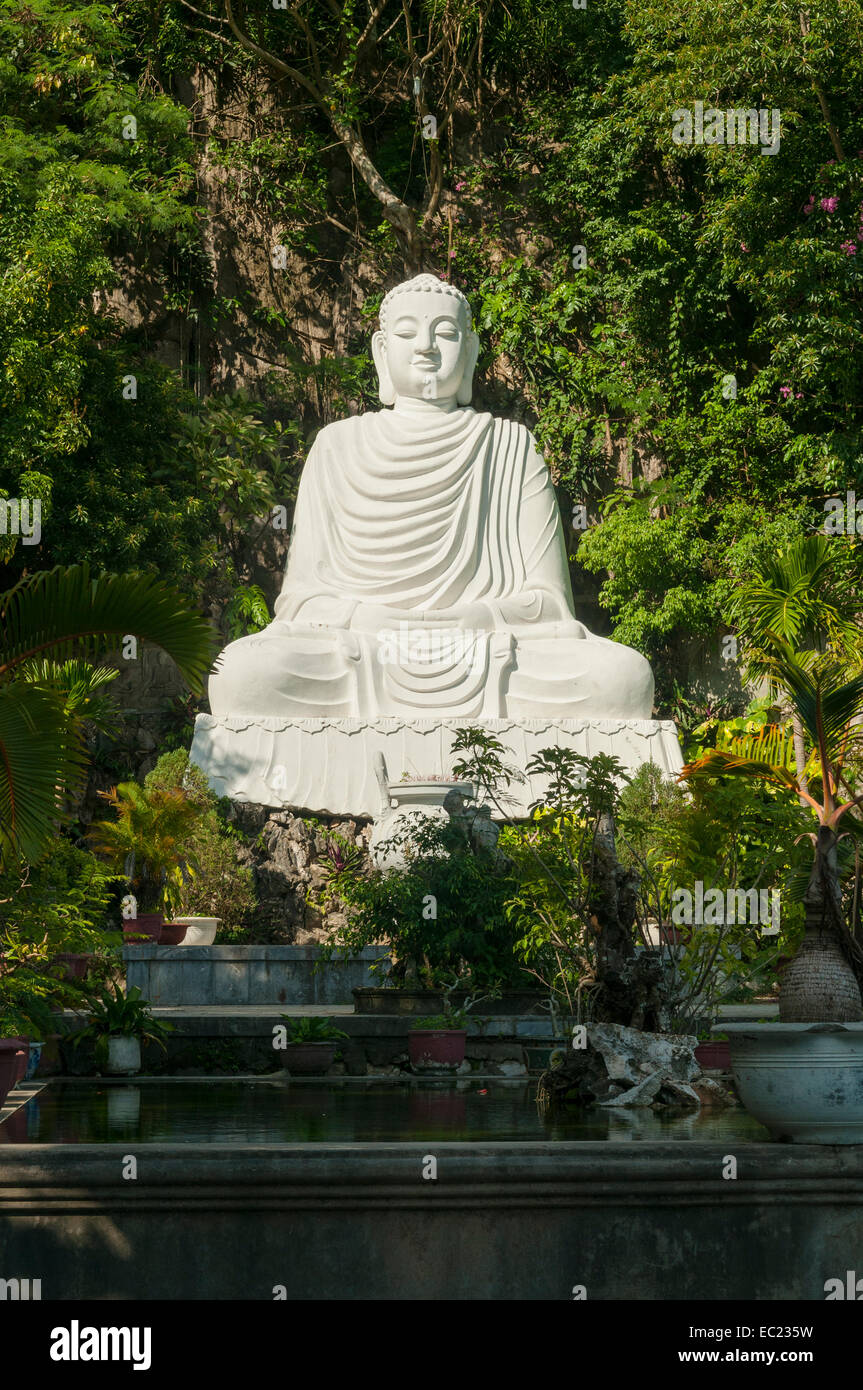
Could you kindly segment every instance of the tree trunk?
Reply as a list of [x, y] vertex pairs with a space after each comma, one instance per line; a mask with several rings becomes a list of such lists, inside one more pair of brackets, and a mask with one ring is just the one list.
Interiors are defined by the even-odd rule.
[[613, 817], [606, 815], [599, 821], [594, 846], [594, 869], [589, 898], [589, 913], [596, 944], [597, 970], [597, 991], [595, 997], [596, 1020], [661, 1032], [667, 1026], [663, 963], [653, 952], [635, 953], [635, 934], [640, 878], [636, 872], [624, 869], [617, 858]]
[[855, 974], [844, 945], [841, 888], [838, 869], [836, 836], [830, 828], [821, 826], [818, 833], [814, 863], [805, 898], [806, 922], [804, 939], [796, 956], [783, 974], [779, 998], [780, 1022], [863, 1022], [863, 1003]]

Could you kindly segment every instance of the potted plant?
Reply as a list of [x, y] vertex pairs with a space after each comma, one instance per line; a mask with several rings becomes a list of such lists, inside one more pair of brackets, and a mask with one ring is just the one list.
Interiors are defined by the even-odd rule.
[[724, 776], [746, 777], [786, 789], [808, 807], [815, 819], [814, 856], [804, 896], [805, 930], [798, 952], [781, 974], [779, 992], [780, 1022], [727, 1024], [734, 1078], [743, 1105], [778, 1138], [817, 1143], [863, 1143], [863, 1005], [859, 983], [863, 969], [863, 950], [844, 918], [840, 864], [842, 831], [860, 831], [853, 812], [863, 804], [863, 795], [855, 791], [850, 756], [860, 740], [860, 717], [863, 712], [863, 675], [846, 681], [834, 655], [796, 655], [784, 639], [773, 634], [765, 642], [767, 670], [791, 706], [795, 724], [812, 746], [811, 756], [789, 747], [772, 728], [735, 740], [731, 747], [711, 750], [684, 768], [681, 777], [689, 781]]
[[213, 944], [221, 918], [182, 913], [182, 921], [186, 928], [185, 933], [178, 943], [187, 946], [208, 946]]
[[19, 1037], [0, 1038], [0, 1107], [4, 1104], [7, 1096], [18, 1080], [22, 1078], [27, 1065], [27, 1046], [25, 1041]]
[[282, 1020], [288, 1027], [285, 1046], [280, 1049], [282, 1064], [291, 1075], [323, 1075], [328, 1072], [335, 1059], [339, 1040], [349, 1035], [338, 1029], [328, 1019], [320, 1017], [282, 1015]]
[[249, 867], [239, 862], [238, 851], [244, 843], [242, 834], [225, 817], [223, 808], [200, 769], [191, 762], [185, 749], [175, 749], [162, 755], [143, 781], [146, 792], [163, 791], [180, 792], [196, 805], [200, 813], [186, 848], [196, 872], [186, 874], [178, 887], [176, 900], [172, 906], [174, 925], [186, 924], [186, 933], [178, 943], [187, 946], [211, 946], [221, 926], [228, 941], [240, 934], [257, 904], [253, 874]]
[[731, 1067], [731, 1047], [726, 1033], [712, 1034], [699, 1035], [701, 1039], [694, 1050], [694, 1056], [704, 1070], [714, 1070], [729, 1071]]
[[188, 924], [184, 921], [163, 922], [159, 939], [159, 944], [167, 946], [174, 946], [182, 943], [188, 930]]
[[409, 1028], [408, 1041], [411, 1070], [418, 1073], [456, 1072], [464, 1061], [467, 1032], [467, 1008], [454, 1009], [446, 997], [444, 1011], [438, 1015], [419, 1019]]
[[93, 998], [88, 1005], [89, 1018], [87, 1024], [72, 1035], [70, 1040], [76, 1047], [86, 1040], [93, 1040], [95, 1060], [111, 1075], [133, 1075], [141, 1070], [141, 1041], [156, 1043], [165, 1051], [164, 1039], [173, 1030], [172, 1025], [154, 1019], [148, 1003], [142, 1002], [140, 989], [135, 985], [125, 996], [116, 986]]
[[191, 843], [195, 827], [202, 815], [201, 807], [181, 789], [149, 788], [129, 781], [100, 794], [117, 813], [116, 820], [98, 822], [90, 829], [90, 842], [128, 880], [133, 902], [133, 915], [124, 922], [123, 932], [129, 939], [160, 941], [166, 910], [172, 912], [177, 905], [184, 885], [197, 866]]

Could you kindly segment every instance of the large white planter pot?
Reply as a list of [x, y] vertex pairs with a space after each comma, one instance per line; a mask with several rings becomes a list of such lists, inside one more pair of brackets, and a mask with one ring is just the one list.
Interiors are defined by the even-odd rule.
[[863, 1144], [863, 1023], [770, 1023], [721, 1024], [730, 1039], [732, 1069], [739, 1096], [746, 1110], [769, 1129], [773, 1137], [800, 1143], [833, 1144]]
[[416, 825], [419, 818], [446, 822], [449, 816], [443, 804], [450, 791], [456, 791], [466, 798], [472, 797], [474, 788], [471, 783], [452, 781], [415, 781], [394, 783], [388, 785], [389, 806], [381, 811], [372, 826], [369, 843], [369, 852], [373, 862], [379, 868], [403, 867], [407, 861], [408, 845], [393, 846], [385, 850], [380, 847], [395, 835]]
[[178, 915], [177, 921], [188, 923], [188, 927], [185, 937], [179, 944], [183, 946], [208, 946], [213, 944], [220, 919], [216, 917]]
[[136, 1036], [108, 1036], [108, 1060], [106, 1069], [109, 1075], [126, 1075], [135, 1074], [140, 1071], [141, 1061], [140, 1039]]

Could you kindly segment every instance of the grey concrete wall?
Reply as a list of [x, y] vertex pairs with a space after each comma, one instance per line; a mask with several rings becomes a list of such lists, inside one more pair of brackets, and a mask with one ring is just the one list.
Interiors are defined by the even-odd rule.
[[127, 987], [139, 986], [143, 997], [155, 1005], [167, 1006], [313, 1004], [352, 1004], [352, 989], [377, 983], [369, 968], [383, 953], [383, 948], [367, 947], [355, 955], [322, 963], [319, 946], [232, 945], [203, 947], [140, 945], [123, 948]]
[[[731, 1145], [739, 1164], [737, 1181], [722, 1180], [723, 1150], [719, 1144], [691, 1143], [402, 1144], [262, 1146], [138, 1146], [138, 1180], [122, 1178], [124, 1146], [19, 1146], [0, 1149], [0, 1275], [42, 1278], [42, 1300], [98, 1299], [271, 1300], [280, 1285], [291, 1299], [338, 1300], [572, 1300], [574, 1286], [584, 1285], [588, 1300], [824, 1299], [824, 1282], [859, 1266], [863, 1220], [863, 1154], [858, 1150], [755, 1144]], [[437, 1156], [437, 1181], [422, 1179], [427, 1154]]]

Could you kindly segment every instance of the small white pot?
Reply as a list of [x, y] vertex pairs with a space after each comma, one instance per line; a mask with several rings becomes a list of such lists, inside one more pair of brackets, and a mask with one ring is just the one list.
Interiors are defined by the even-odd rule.
[[117, 1075], [129, 1075], [139, 1073], [141, 1064], [140, 1039], [136, 1036], [117, 1035], [108, 1037], [108, 1060], [106, 1069], [108, 1074]]
[[769, 1023], [720, 1024], [730, 1038], [732, 1071], [739, 1095], [746, 1110], [769, 1129], [774, 1138], [814, 1144], [863, 1144], [863, 1023]]
[[185, 937], [179, 944], [183, 946], [208, 946], [213, 944], [217, 929], [221, 919], [214, 917], [181, 915], [177, 915], [177, 921], [188, 923], [188, 927]]

